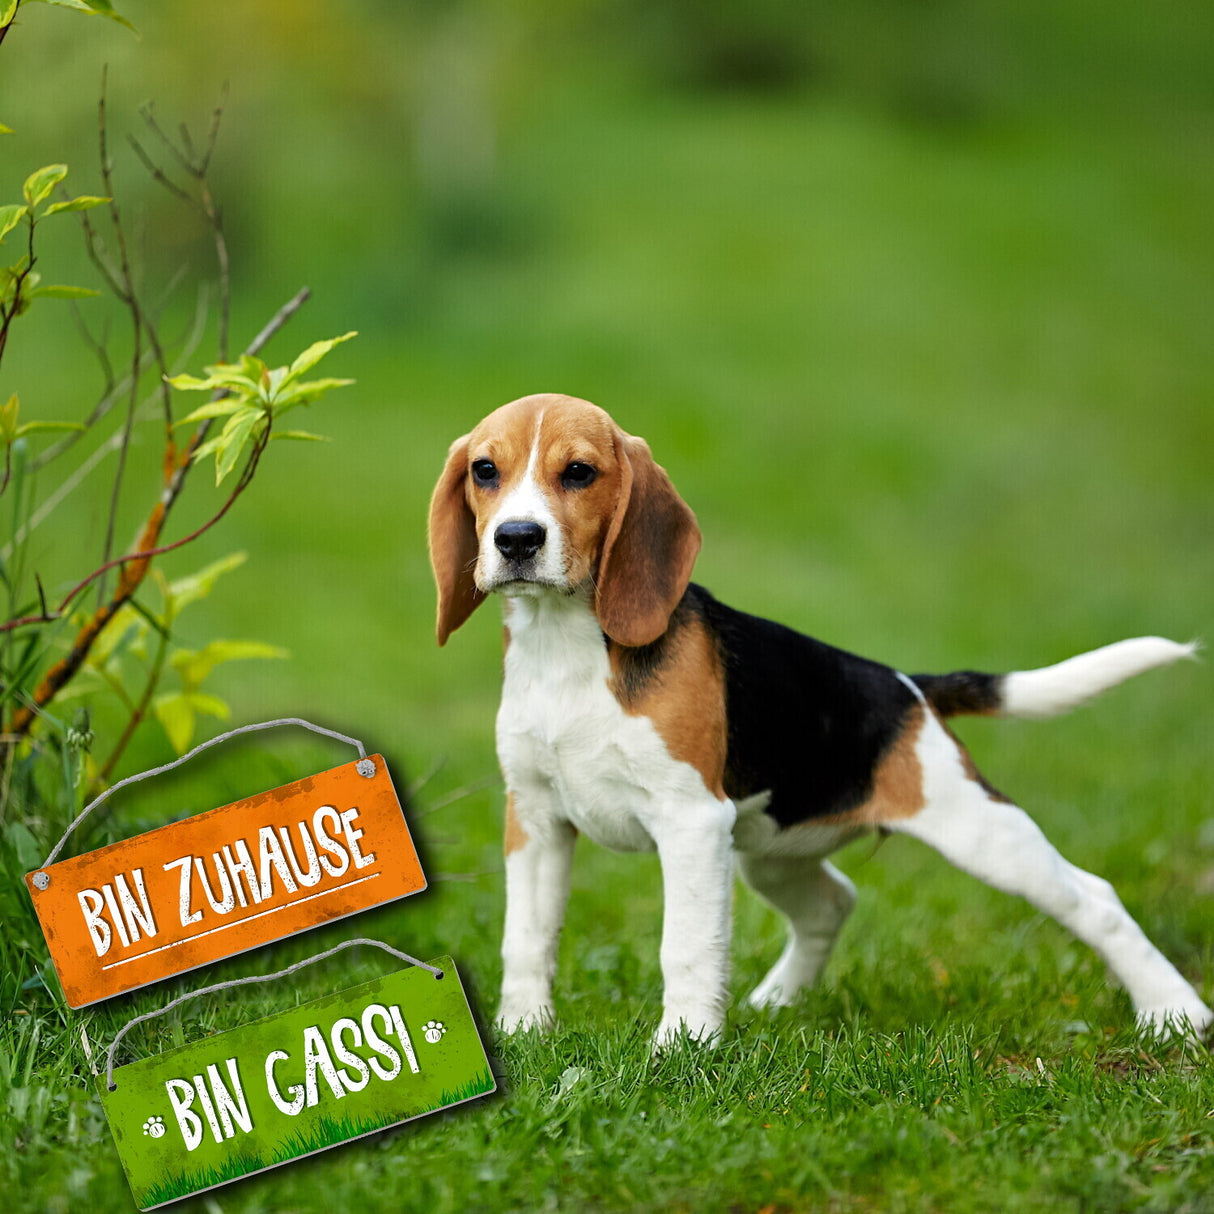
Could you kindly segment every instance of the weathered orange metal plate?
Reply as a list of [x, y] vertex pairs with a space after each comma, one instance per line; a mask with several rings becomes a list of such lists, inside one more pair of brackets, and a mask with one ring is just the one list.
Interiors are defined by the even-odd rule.
[[[376, 754], [32, 872], [25, 877], [69, 1006], [81, 1007], [425, 889], [426, 881], [385, 762]], [[375, 768], [370, 776], [360, 774], [358, 768], [369, 761]]]

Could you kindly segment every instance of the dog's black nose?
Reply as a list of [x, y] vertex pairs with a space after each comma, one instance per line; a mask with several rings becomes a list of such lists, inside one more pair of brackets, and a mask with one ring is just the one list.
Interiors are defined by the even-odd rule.
[[508, 521], [499, 525], [494, 534], [494, 543], [503, 556], [510, 560], [525, 560], [535, 555], [545, 542], [546, 532], [543, 526], [533, 521]]

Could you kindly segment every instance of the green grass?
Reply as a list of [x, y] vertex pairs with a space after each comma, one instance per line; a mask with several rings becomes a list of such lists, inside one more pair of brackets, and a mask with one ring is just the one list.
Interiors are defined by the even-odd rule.
[[[1152, 76], [1136, 76], [1141, 42], [1121, 29], [1119, 78], [1066, 91], [1101, 13], [1070, 4], [1071, 39], [990, 48], [1008, 80], [1040, 49], [1044, 93], [1022, 109], [993, 102], [972, 124], [933, 126], [829, 89], [759, 96], [662, 90], [598, 64], [598, 45], [504, 52], [497, 177], [478, 205], [499, 226], [487, 249], [432, 226], [395, 127], [398, 79], [342, 21], [321, 42], [345, 76], [287, 46], [279, 64], [208, 16], [176, 101], [181, 113], [205, 112], [218, 63], [234, 57], [232, 219], [241, 292], [234, 331], [249, 335], [306, 278], [317, 294], [282, 350], [356, 326], [331, 374], [359, 377], [348, 398], [305, 419], [333, 443], [281, 447], [222, 527], [164, 565], [174, 575], [243, 547], [251, 560], [186, 621], [183, 643], [253, 635], [291, 648], [292, 662], [233, 667], [216, 678], [242, 721], [301, 714], [357, 736], [386, 755], [402, 788], [433, 771], [409, 810], [431, 889], [353, 925], [423, 958], [450, 951], [481, 1018], [492, 1015], [499, 978], [501, 789], [455, 793], [493, 777], [492, 725], [500, 668], [500, 627], [491, 604], [438, 652], [424, 536], [425, 504], [449, 442], [509, 397], [552, 388], [590, 396], [647, 439], [699, 516], [706, 538], [696, 576], [723, 599], [910, 670], [1029, 667], [1135, 633], [1213, 637], [1214, 251], [1211, 110], [1202, 31], [1151, 46]], [[735, 897], [734, 1010], [721, 1048], [649, 1057], [661, 994], [657, 956], [662, 900], [657, 861], [580, 847], [557, 981], [558, 1030], [548, 1039], [486, 1037], [504, 1075], [497, 1095], [250, 1179], [182, 1207], [205, 1211], [906, 1211], [1214, 1211], [1214, 1073], [1208, 1056], [1136, 1037], [1130, 1007], [1089, 952], [1024, 905], [976, 884], [906, 838], [856, 844], [838, 858], [862, 893], [820, 989], [772, 1019], [739, 1009], [782, 945], [779, 923], [746, 891]], [[1214, 987], [1214, 767], [1209, 662], [1144, 677], [1088, 710], [1050, 723], [962, 722], [961, 732], [991, 781], [1026, 806], [1069, 859], [1110, 879], [1145, 930], [1209, 997]], [[352, 934], [341, 924], [76, 1015], [34, 976], [45, 955], [12, 855], [0, 889], [0, 1188], [20, 1211], [129, 1210], [126, 1186], [89, 1079], [119, 1024], [191, 985], [280, 968]], [[198, 767], [130, 790], [84, 847], [344, 761], [344, 752], [285, 740], [217, 751]], [[382, 972], [370, 957], [176, 1014], [128, 1039], [133, 1052], [168, 1048]], [[66, 416], [78, 359], [59, 319], [34, 312], [4, 366], [33, 416]], [[51, 589], [94, 547], [103, 482], [69, 508], [71, 525], [30, 554]], [[142, 48], [122, 43], [114, 64], [156, 63], [148, 92], [170, 88], [181, 52], [149, 5]], [[0, 117], [50, 138], [57, 122], [88, 141], [90, 93], [73, 110]], [[63, 81], [95, 79], [102, 51], [65, 39], [50, 54]], [[355, 79], [367, 92], [301, 101], [297, 82]], [[38, 847], [56, 838], [63, 815], [46, 805], [28, 822]], [[169, 757], [151, 731], [129, 755], [129, 771]], [[112, 738], [121, 721], [96, 704], [98, 736]], [[202, 485], [179, 521], [205, 517]], [[146, 503], [131, 494], [128, 531]]]
[[[264, 1170], [282, 1165], [312, 1154], [378, 1132], [397, 1123], [389, 1113], [376, 1117], [322, 1117], [306, 1132], [298, 1133], [276, 1150], [271, 1159], [257, 1152], [249, 1152], [230, 1160], [221, 1168], [207, 1168], [165, 1176], [160, 1183], [148, 1186], [138, 1194], [140, 1208], [154, 1207]], [[480, 1077], [451, 1091], [443, 1090], [435, 1107], [440, 1109], [472, 1099], [493, 1089], [493, 1076], [485, 1071]]]

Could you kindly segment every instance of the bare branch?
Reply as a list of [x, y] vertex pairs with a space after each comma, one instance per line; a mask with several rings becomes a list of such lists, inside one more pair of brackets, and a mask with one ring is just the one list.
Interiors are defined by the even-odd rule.
[[215, 203], [208, 180], [209, 165], [216, 145], [227, 96], [226, 83], [214, 112], [206, 149], [201, 159], [197, 157], [192, 140], [184, 123], [180, 126], [181, 142], [177, 143], [160, 127], [151, 104], [143, 107], [140, 111], [146, 125], [183, 171], [199, 183], [198, 196], [171, 179], [133, 135], [128, 137], [133, 150], [152, 178], [175, 197], [202, 215], [212, 232], [219, 275], [218, 361], [226, 362], [228, 358], [230, 315], [230, 261], [223, 224], [222, 209]]
[[113, 391], [116, 381], [116, 375], [109, 355], [108, 342], [109, 329], [108, 318], [104, 324], [103, 334], [100, 339], [94, 337], [78, 301], [73, 299], [70, 303], [74, 321], [83, 341], [93, 352], [101, 367], [104, 386], [102, 393], [103, 400]]
[[[219, 512], [200, 528], [173, 544], [158, 547], [156, 543], [170, 510], [180, 493], [190, 466], [190, 459], [205, 435], [210, 421], [201, 424], [171, 475], [167, 486], [146, 521], [135, 551], [110, 563], [110, 567], [124, 566], [117, 587], [109, 601], [95, 611], [79, 631], [69, 653], [47, 673], [28, 704], [22, 704], [10, 722], [10, 734], [24, 738], [38, 715], [80, 668], [105, 625], [134, 594], [147, 572], [152, 558], [190, 542], [219, 521], [250, 482], [270, 436], [270, 420], [267, 416], [267, 424], [248, 460], [235, 488]], [[245, 353], [255, 355], [295, 314], [311, 295], [305, 287], [277, 312], [252, 341]], [[57, 609], [59, 617], [74, 596], [105, 570], [99, 569], [72, 590]], [[0, 624], [0, 634], [29, 623], [47, 623], [51, 619], [35, 618]]]
[[227, 103], [229, 91], [229, 83], [225, 80], [221, 87], [220, 99], [212, 115], [212, 123], [208, 137], [207, 148], [200, 164], [201, 175], [206, 174], [217, 143], [221, 122]]
[[156, 654], [143, 691], [137, 703], [129, 707], [130, 715], [123, 732], [113, 750], [99, 771], [97, 779], [101, 785], [105, 785], [141, 723], [145, 719], [163, 672], [168, 648], [168, 632], [160, 632]]
[[275, 314], [252, 340], [244, 351], [244, 355], [253, 356], [258, 355], [265, 346], [293, 317], [308, 301], [311, 296], [310, 288], [304, 287]]
[[193, 145], [192, 139], [187, 125], [184, 121], [179, 124], [179, 138], [188, 158], [193, 162], [196, 158], [196, 154]]
[[0, 305], [0, 359], [2, 359], [7, 343], [10, 328], [13, 321], [19, 313], [22, 292], [26, 281], [32, 271], [37, 260], [34, 251], [34, 234], [35, 222], [32, 213], [27, 216], [28, 231], [26, 265], [13, 279], [13, 292], [11, 306], [6, 309]]
[[153, 179], [164, 188], [193, 209], [200, 209], [199, 204], [192, 195], [174, 182], [159, 168], [134, 136], [128, 134], [127, 141], [146, 170]]
[[[124, 556], [117, 557], [96, 569], [68, 593], [60, 603], [58, 615], [62, 615], [75, 596], [94, 580], [110, 570], [132, 562], [148, 562], [154, 557], [175, 550], [198, 538], [222, 519], [250, 482], [270, 437], [270, 414], [266, 412], [266, 426], [253, 449], [237, 482], [222, 506], [210, 519], [188, 535], [172, 543], [157, 547], [141, 548]], [[170, 496], [167, 492], [160, 505], [167, 507], [175, 499], [176, 494]], [[182, 479], [187, 465], [182, 464]], [[197, 445], [192, 442], [190, 451]]]
[[468, 783], [437, 799], [425, 808], [419, 811], [415, 810], [412, 817], [418, 819], [425, 817], [473, 794], [496, 786], [501, 783], [501, 775], [491, 775]]
[[156, 120], [154, 104], [149, 102], [140, 108], [140, 114], [148, 128], [155, 134], [165, 148], [178, 163], [182, 169], [192, 176], [200, 176], [199, 168], [193, 161], [187, 150], [183, 150], [170, 138], [163, 131]]

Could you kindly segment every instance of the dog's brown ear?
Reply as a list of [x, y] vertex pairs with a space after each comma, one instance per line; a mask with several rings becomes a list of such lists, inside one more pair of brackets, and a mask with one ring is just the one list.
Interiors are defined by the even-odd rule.
[[597, 578], [596, 613], [602, 630], [614, 641], [632, 648], [650, 644], [666, 631], [671, 616], [687, 588], [702, 539], [694, 513], [678, 495], [664, 469], [656, 464], [645, 441], [617, 430], [615, 442], [622, 478], [618, 501], [604, 541]]
[[461, 626], [486, 596], [476, 588], [473, 573], [478, 553], [474, 516], [467, 503], [465, 489], [468, 448], [468, 435], [452, 443], [445, 468], [432, 495], [429, 516], [429, 552], [438, 592], [437, 621], [437, 639], [440, 646], [445, 644], [451, 632]]

